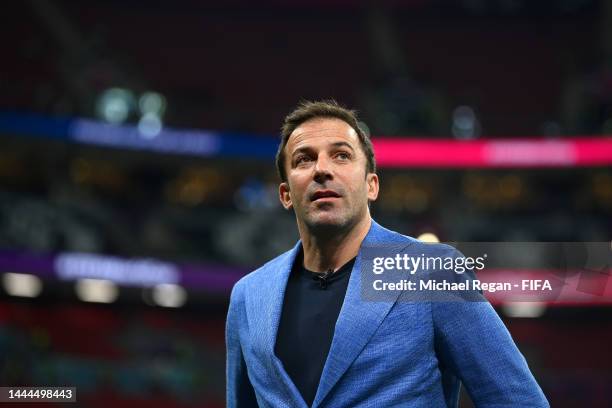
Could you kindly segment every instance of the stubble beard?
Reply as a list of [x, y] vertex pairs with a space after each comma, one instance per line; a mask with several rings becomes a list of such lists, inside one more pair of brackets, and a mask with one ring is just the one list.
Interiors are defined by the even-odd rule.
[[[332, 215], [332, 217], [320, 216], [320, 214], [308, 214], [303, 217], [302, 222], [303, 226], [308, 230], [311, 235], [317, 236], [323, 238], [327, 237], [332, 238], [340, 235], [344, 235], [351, 231], [359, 222], [364, 215], [359, 211], [342, 211], [342, 209], [335, 209], [340, 213]], [[317, 210], [317, 212], [321, 212], [323, 210]]]

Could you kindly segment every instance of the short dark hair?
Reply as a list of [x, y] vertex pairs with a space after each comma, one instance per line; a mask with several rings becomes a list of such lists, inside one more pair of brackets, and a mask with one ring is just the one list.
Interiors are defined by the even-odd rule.
[[276, 163], [278, 174], [283, 182], [287, 182], [287, 177], [285, 167], [285, 155], [284, 150], [287, 144], [289, 137], [296, 128], [306, 121], [317, 118], [336, 118], [345, 122], [354, 129], [358, 136], [362, 148], [365, 154], [367, 161], [367, 173], [374, 173], [376, 170], [376, 165], [373, 148], [370, 138], [364, 130], [359, 125], [356, 112], [340, 105], [334, 100], [324, 100], [320, 101], [303, 101], [290, 113], [285, 118], [281, 130], [281, 139], [276, 156]]

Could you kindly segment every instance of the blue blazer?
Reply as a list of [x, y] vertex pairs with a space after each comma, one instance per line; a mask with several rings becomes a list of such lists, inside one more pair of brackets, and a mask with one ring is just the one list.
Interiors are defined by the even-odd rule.
[[[388, 230], [373, 222], [363, 243], [352, 270], [345, 298], [337, 321], [330, 349], [312, 407], [457, 407], [460, 385], [464, 384], [476, 407], [549, 407], [548, 403], [506, 328], [488, 302], [406, 302], [396, 300], [380, 302], [364, 301], [361, 295], [361, 257], [364, 245], [406, 245], [420, 252], [426, 246], [429, 253], [433, 247], [439, 256], [456, 256], [456, 249], [446, 245], [433, 246]], [[301, 243], [299, 242], [291, 249], [238, 281], [232, 291], [226, 326], [227, 368], [227, 407], [306, 407], [304, 400], [274, 352], [286, 284]]]

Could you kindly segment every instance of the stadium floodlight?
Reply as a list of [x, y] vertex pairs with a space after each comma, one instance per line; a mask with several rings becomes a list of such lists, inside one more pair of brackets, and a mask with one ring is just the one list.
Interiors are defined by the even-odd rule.
[[440, 242], [438, 237], [434, 233], [428, 232], [426, 232], [421, 234], [416, 238], [419, 240], [428, 243], [436, 243]]
[[128, 118], [135, 105], [135, 99], [133, 93], [128, 90], [120, 88], [110, 88], [101, 93], [96, 102], [96, 112], [99, 118], [107, 122], [114, 124], [119, 124], [125, 122]]
[[506, 302], [502, 304], [502, 310], [506, 315], [510, 317], [525, 318], [536, 318], [541, 316], [545, 313], [546, 309], [546, 304], [543, 302], [518, 302]]
[[179, 285], [173, 284], [158, 284], [153, 289], [152, 296], [155, 303], [160, 306], [165, 307], [170, 307], [175, 308], [180, 307], [184, 305], [187, 299], [187, 294], [184, 288]]
[[138, 130], [141, 136], [146, 139], [151, 139], [157, 136], [161, 131], [163, 126], [160, 117], [156, 114], [148, 112], [143, 115], [140, 119], [138, 123]]
[[149, 91], [142, 94], [139, 99], [138, 103], [139, 109], [142, 115], [149, 113], [155, 114], [157, 116], [161, 117], [164, 115], [166, 107], [166, 100], [164, 96], [156, 92]]
[[117, 285], [108, 280], [94, 279], [79, 279], [75, 285], [75, 291], [80, 300], [87, 302], [100, 303], [112, 303], [117, 299], [119, 291]]
[[2, 279], [4, 288], [7, 293], [12, 296], [33, 298], [38, 296], [42, 290], [42, 283], [39, 278], [31, 274], [15, 273], [9, 273], [4, 273]]

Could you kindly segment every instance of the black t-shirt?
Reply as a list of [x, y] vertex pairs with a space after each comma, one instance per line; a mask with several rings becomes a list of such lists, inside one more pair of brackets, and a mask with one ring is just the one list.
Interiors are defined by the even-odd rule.
[[303, 254], [301, 250], [294, 263], [286, 288], [275, 348], [276, 355], [282, 362], [286, 371], [308, 405], [311, 406], [314, 400], [324, 365], [327, 358], [333, 337], [335, 327], [344, 299], [355, 257], [324, 280], [321, 279], [322, 274], [309, 271], [303, 267]]

